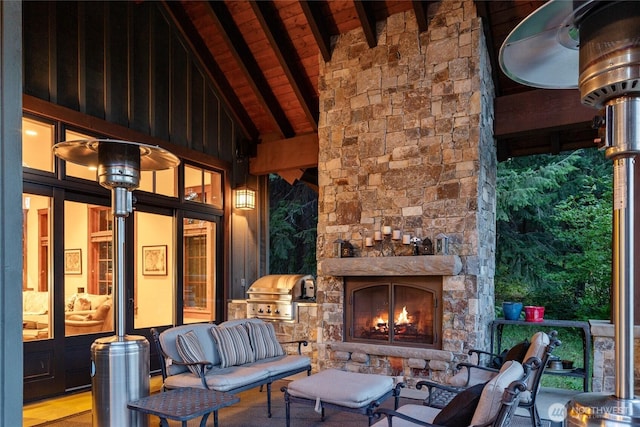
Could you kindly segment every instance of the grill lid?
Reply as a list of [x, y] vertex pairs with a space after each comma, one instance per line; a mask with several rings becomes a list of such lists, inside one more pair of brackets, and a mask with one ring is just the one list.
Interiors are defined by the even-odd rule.
[[250, 298], [258, 297], [261, 299], [282, 299], [283, 296], [289, 296], [289, 298], [298, 298], [302, 295], [302, 291], [305, 281], [309, 280], [313, 280], [313, 276], [309, 275], [277, 274], [264, 276], [256, 280], [250, 287], [247, 292]]

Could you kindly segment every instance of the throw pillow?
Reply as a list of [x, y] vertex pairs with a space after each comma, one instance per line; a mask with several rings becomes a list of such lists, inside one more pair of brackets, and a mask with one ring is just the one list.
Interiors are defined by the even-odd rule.
[[102, 320], [106, 319], [107, 315], [110, 311], [111, 307], [111, 303], [109, 302], [104, 302], [102, 305], [98, 306], [94, 313], [89, 315], [88, 318], [94, 320]]
[[210, 330], [215, 342], [216, 342], [221, 361], [221, 368], [255, 362], [255, 356], [251, 346], [248, 334], [246, 328], [242, 325], [234, 325], [236, 326], [223, 327], [213, 326]]
[[255, 355], [255, 359], [257, 360], [285, 355], [285, 353], [276, 336], [274, 327], [272, 323], [266, 323], [247, 322], [246, 326], [248, 330], [250, 341]]
[[529, 341], [525, 339], [525, 340], [517, 344], [510, 349], [506, 354], [503, 360], [503, 363], [510, 360], [514, 360], [522, 363], [524, 357], [528, 350], [530, 345]]
[[[205, 356], [196, 334], [192, 329], [186, 333], [181, 335], [177, 335], [176, 340], [176, 345], [178, 353], [182, 359], [183, 362], [191, 363], [205, 361]], [[189, 365], [188, 368], [193, 374], [199, 376], [200, 374], [200, 365]], [[206, 372], [206, 366], [205, 368], [205, 374]]]
[[81, 311], [90, 310], [91, 308], [91, 302], [89, 298], [85, 296], [79, 296], [75, 299], [74, 304], [74, 311]]
[[466, 389], [455, 396], [436, 416], [433, 421], [433, 424], [451, 427], [458, 427], [471, 425], [471, 420], [477, 407], [485, 382]]

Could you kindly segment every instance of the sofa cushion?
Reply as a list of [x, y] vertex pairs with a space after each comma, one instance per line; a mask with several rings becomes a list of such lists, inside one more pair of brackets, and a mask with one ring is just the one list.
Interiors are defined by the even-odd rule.
[[255, 356], [251, 346], [247, 330], [243, 325], [225, 327], [213, 326], [210, 331], [217, 345], [221, 361], [220, 366], [222, 368], [254, 362]]
[[255, 355], [256, 360], [275, 357], [284, 355], [285, 353], [276, 336], [273, 324], [264, 322], [263, 323], [247, 322], [245, 326], [247, 327], [251, 345]]
[[[176, 342], [177, 350], [183, 361], [188, 363], [205, 361], [204, 353], [197, 337], [194, 331], [188, 331], [187, 333], [176, 336]], [[186, 367], [195, 375], [200, 375], [200, 365], [190, 365]], [[206, 366], [205, 368], [205, 374], [206, 372]]]
[[[213, 368], [205, 376], [207, 386], [211, 389], [225, 392], [248, 386], [257, 383], [265, 383], [269, 376], [268, 372], [257, 367], [239, 366], [233, 366], [226, 368]], [[199, 378], [187, 372], [170, 376], [165, 380], [164, 385], [167, 389], [185, 387], [204, 388]]]
[[266, 371], [271, 377], [278, 377], [292, 370], [302, 370], [310, 368], [311, 361], [309, 357], [298, 355], [285, 355], [272, 358], [261, 359], [247, 366], [255, 367]]
[[502, 404], [502, 397], [505, 389], [512, 382], [522, 378], [524, 374], [524, 370], [521, 364], [515, 361], [507, 361], [502, 367], [499, 373], [494, 378], [489, 381], [483, 389], [481, 397], [471, 422], [472, 426], [486, 423], [494, 419], [498, 412]]
[[192, 324], [182, 325], [170, 328], [159, 334], [159, 341], [163, 350], [167, 356], [166, 362], [168, 375], [175, 375], [184, 372], [188, 372], [187, 368], [181, 365], [172, 364], [170, 360], [183, 360], [177, 351], [176, 341], [177, 335], [184, 334], [192, 329], [197, 337], [205, 356], [205, 360], [209, 362], [214, 366], [220, 364], [220, 359], [216, 344], [212, 337], [210, 331], [212, 324], [204, 323]]

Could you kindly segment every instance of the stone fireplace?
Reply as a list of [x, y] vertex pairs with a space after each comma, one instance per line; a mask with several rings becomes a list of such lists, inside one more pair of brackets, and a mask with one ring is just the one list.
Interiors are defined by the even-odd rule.
[[[317, 309], [318, 313], [317, 335], [318, 369], [333, 367], [357, 371], [432, 378], [446, 375], [469, 348], [489, 348], [488, 324], [494, 317], [495, 190], [496, 160], [492, 133], [493, 91], [490, 66], [474, 1], [437, 2], [429, 6], [429, 30], [420, 33], [413, 12], [394, 15], [377, 25], [378, 45], [370, 49], [360, 28], [340, 36], [335, 42], [332, 59], [320, 66], [319, 181]], [[368, 339], [366, 345], [345, 327], [345, 319], [354, 315], [346, 301], [354, 294], [344, 286], [363, 278], [374, 284], [396, 282], [396, 277], [438, 282], [440, 316], [437, 320], [437, 339], [429, 346], [398, 339], [383, 343]], [[421, 239], [447, 235], [449, 254], [412, 256], [412, 248], [399, 240], [389, 241], [392, 250], [380, 250], [366, 243], [384, 228]], [[354, 258], [337, 258], [332, 244], [341, 238], [354, 246]]]

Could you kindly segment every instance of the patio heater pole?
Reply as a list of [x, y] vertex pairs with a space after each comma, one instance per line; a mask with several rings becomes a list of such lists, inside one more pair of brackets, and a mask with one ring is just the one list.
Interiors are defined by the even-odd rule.
[[640, 425], [640, 399], [636, 398], [634, 387], [634, 211], [635, 201], [634, 186], [636, 157], [640, 154], [640, 73], [640, 1], [564, 1], [550, 0], [522, 21], [505, 40], [500, 53], [500, 63], [503, 70], [510, 78], [523, 84], [543, 88], [579, 88], [582, 103], [599, 109], [604, 108], [604, 120], [597, 120], [600, 128], [604, 122], [605, 135], [602, 146], [606, 149], [606, 155], [614, 164], [613, 185], [614, 189], [613, 212], [613, 250], [612, 271], [613, 293], [612, 297], [615, 340], [615, 394], [599, 393], [583, 393], [576, 396], [567, 404], [565, 420], [568, 426], [609, 426]]
[[149, 395], [149, 343], [144, 336], [126, 335], [126, 306], [124, 257], [125, 253], [125, 219], [133, 211], [132, 191], [139, 186], [140, 170], [158, 170], [172, 168], [179, 164], [178, 157], [159, 147], [130, 142], [102, 139], [60, 142], [53, 147], [55, 155], [67, 161], [86, 166], [97, 167], [99, 185], [111, 190], [111, 200], [113, 217], [113, 262], [112, 287], [114, 295], [114, 314], [115, 336], [99, 338], [91, 345], [92, 407], [92, 423], [94, 427], [147, 427], [148, 416], [126, 408], [129, 402]]

